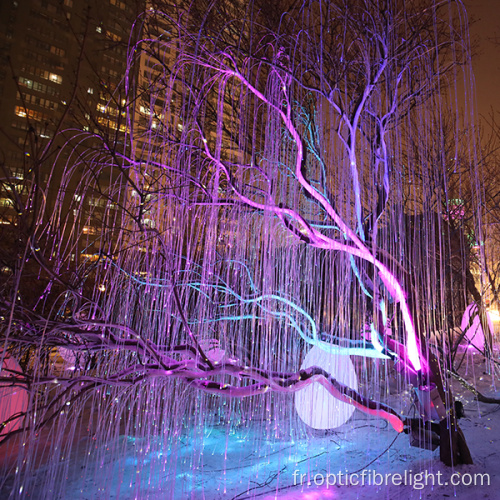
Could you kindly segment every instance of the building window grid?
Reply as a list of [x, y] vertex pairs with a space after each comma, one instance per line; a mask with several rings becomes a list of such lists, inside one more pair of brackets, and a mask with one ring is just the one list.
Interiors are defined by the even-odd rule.
[[59, 90], [28, 78], [24, 77], [19, 77], [18, 80], [19, 84], [33, 90], [55, 96], [55, 97], [59, 96], [60, 92]]
[[28, 118], [37, 121], [47, 120], [49, 117], [43, 113], [39, 111], [27, 108], [23, 106], [16, 106], [15, 109], [15, 114], [20, 117], [23, 118]]
[[62, 76], [56, 73], [29, 65], [25, 65], [20, 69], [24, 72], [44, 79], [50, 81], [54, 83], [61, 84], [62, 82]]
[[40, 97], [32, 94], [23, 94], [21, 99], [21, 94], [17, 91], [17, 100], [21, 100], [24, 99], [24, 104], [30, 104], [35, 105], [51, 110], [55, 111], [58, 107], [58, 103], [45, 98]]

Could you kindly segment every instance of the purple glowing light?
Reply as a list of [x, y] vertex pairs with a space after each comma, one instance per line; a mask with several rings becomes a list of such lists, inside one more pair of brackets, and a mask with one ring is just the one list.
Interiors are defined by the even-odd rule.
[[[302, 168], [304, 157], [303, 143], [302, 138], [293, 121], [291, 114], [292, 107], [288, 95], [286, 86], [282, 87], [286, 111], [275, 106], [238, 71], [233, 69], [227, 69], [224, 62], [221, 68], [216, 65], [202, 64], [203, 66], [219, 71], [223, 78], [235, 77], [239, 81], [261, 101], [278, 113], [295, 143], [297, 149], [294, 173], [298, 181], [307, 193], [319, 203], [343, 233], [344, 237], [352, 242], [354, 246], [344, 244], [325, 235], [313, 227], [296, 211], [292, 209], [280, 207], [273, 203], [260, 203], [244, 195], [231, 181], [231, 175], [224, 163], [211, 152], [208, 142], [201, 129], [199, 131], [202, 136], [205, 153], [210, 160], [215, 163], [220, 170], [224, 172], [234, 193], [240, 201], [251, 207], [273, 213], [283, 221], [286, 216], [297, 223], [300, 231], [309, 239], [311, 245], [320, 248], [336, 251], [342, 251], [362, 259], [374, 265], [378, 271], [380, 277], [394, 301], [400, 304], [407, 337], [406, 348], [408, 352], [408, 358], [416, 372], [423, 370], [427, 374], [427, 365], [420, 351], [415, 330], [404, 291], [398, 280], [382, 262], [376, 258], [358, 235], [349, 227], [335, 210], [329, 200], [309, 183], [303, 175]], [[359, 186], [355, 183], [354, 190], [356, 201], [360, 198]], [[222, 54], [237, 66], [229, 53]]]

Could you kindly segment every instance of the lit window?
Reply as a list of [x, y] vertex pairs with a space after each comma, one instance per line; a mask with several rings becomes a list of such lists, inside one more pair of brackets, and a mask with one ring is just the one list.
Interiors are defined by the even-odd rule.
[[26, 117], [26, 109], [22, 107], [18, 106], [16, 106], [15, 109], [15, 114], [20, 117]]
[[106, 37], [111, 40], [115, 42], [120, 42], [121, 40], [121, 36], [117, 35], [117, 34], [110, 31], [106, 31]]
[[0, 206], [5, 207], [9, 207], [13, 206], [13, 201], [9, 198], [0, 198]]
[[82, 258], [87, 259], [91, 261], [96, 261], [99, 259], [99, 255], [98, 254], [94, 254], [82, 253]]
[[90, 226], [84, 226], [83, 228], [83, 232], [84, 234], [93, 235], [97, 234], [98, 232], [97, 228]]
[[100, 26], [96, 26], [96, 32], [98, 33], [102, 33], [102, 27]]
[[60, 84], [62, 83], [62, 77], [59, 75], [52, 73], [50, 73], [49, 76], [49, 80], [55, 83]]
[[88, 200], [89, 206], [92, 206], [100, 208], [104, 208], [108, 205], [108, 201], [104, 198], [100, 198], [96, 199], [92, 198]]
[[29, 88], [33, 88], [33, 80], [28, 79], [20, 76], [18, 80], [20, 84], [25, 86]]
[[151, 228], [155, 228], [155, 221], [151, 219], [147, 218], [146, 218], [142, 220], [142, 224], [143, 223], [145, 227]]
[[124, 10], [126, 6], [124, 2], [119, 0], [110, 0], [110, 4], [118, 7], [123, 10]]
[[61, 57], [65, 56], [65, 50], [62, 49], [55, 46], [51, 46], [50, 49], [50, 51], [51, 53]]
[[24, 179], [24, 169], [22, 168], [11, 169], [11, 176], [16, 179], [20, 179], [20, 180]]

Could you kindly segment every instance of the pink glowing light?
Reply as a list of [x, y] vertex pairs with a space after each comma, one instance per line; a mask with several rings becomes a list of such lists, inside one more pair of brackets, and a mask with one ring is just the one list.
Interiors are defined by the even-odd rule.
[[[467, 307], [462, 318], [461, 325], [461, 330], [465, 333], [465, 337], [469, 342], [473, 346], [483, 351], [485, 347], [485, 335], [478, 312], [478, 306], [474, 303]], [[491, 333], [494, 331], [493, 321], [490, 313], [486, 310], [487, 323]]]
[[[302, 137], [294, 124], [291, 114], [292, 107], [288, 95], [286, 85], [283, 86], [283, 96], [286, 102], [285, 111], [269, 101], [264, 94], [251, 84], [245, 76], [236, 69], [236, 64], [230, 54], [224, 53], [225, 57], [232, 63], [232, 68], [224, 64], [222, 68], [215, 64], [206, 63], [201, 65], [218, 71], [226, 78], [236, 77], [253, 95], [279, 114], [284, 124], [294, 141], [297, 149], [294, 172], [298, 181], [307, 193], [321, 205], [347, 239], [351, 241], [354, 245], [345, 244], [325, 235], [313, 227], [295, 210], [278, 206], [270, 198], [267, 203], [257, 202], [246, 196], [231, 182], [231, 175], [225, 164], [212, 153], [201, 129], [199, 131], [202, 136], [205, 153], [209, 159], [215, 163], [220, 170], [224, 172], [233, 191], [240, 201], [249, 206], [276, 214], [284, 223], [286, 217], [295, 222], [299, 227], [293, 228], [307, 237], [311, 245], [320, 248], [336, 251], [343, 251], [373, 264], [376, 268], [381, 279], [395, 302], [399, 303], [407, 336], [406, 347], [409, 360], [416, 372], [423, 370], [426, 374], [429, 368], [420, 352], [416, 332], [403, 288], [397, 279], [385, 265], [373, 255], [362, 239], [346, 223], [333, 207], [328, 198], [312, 186], [303, 175], [302, 168], [304, 157], [304, 149]], [[360, 197], [359, 186], [355, 182], [354, 191], [357, 206]], [[356, 164], [350, 169], [356, 172]]]
[[0, 373], [0, 378], [4, 379], [0, 384], [0, 425], [4, 424], [0, 430], [0, 439], [4, 436], [18, 429], [22, 426], [24, 419], [24, 415], [28, 409], [29, 396], [27, 390], [23, 387], [16, 384], [17, 374], [22, 372], [21, 368], [17, 361], [7, 353], [4, 358]]

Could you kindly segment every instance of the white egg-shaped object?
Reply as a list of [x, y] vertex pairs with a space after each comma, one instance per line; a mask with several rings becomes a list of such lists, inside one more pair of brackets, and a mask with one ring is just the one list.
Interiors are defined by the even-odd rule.
[[[315, 429], [332, 429], [343, 425], [353, 415], [355, 407], [334, 397], [318, 382], [314, 382], [305, 388], [295, 393], [295, 408], [302, 421], [309, 426]], [[327, 352], [315, 345], [307, 354], [302, 364], [301, 369], [317, 366], [328, 372], [339, 382], [357, 391], [359, 386], [354, 366], [349, 356]]]

